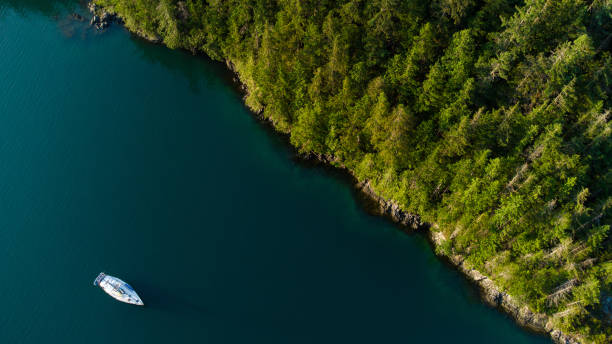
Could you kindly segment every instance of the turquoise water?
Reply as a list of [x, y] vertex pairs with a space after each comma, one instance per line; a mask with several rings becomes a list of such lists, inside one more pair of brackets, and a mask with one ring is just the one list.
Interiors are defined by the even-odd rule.
[[[482, 304], [475, 290], [454, 270], [435, 257], [423, 236], [404, 234], [388, 221], [364, 213], [348, 182], [334, 173], [297, 162], [284, 141], [248, 113], [222, 65], [140, 41], [117, 26], [101, 35], [69, 17], [70, 11], [84, 11], [77, 1], [0, 0], [0, 301], [0, 343], [332, 343], [548, 343], [548, 339], [525, 332], [504, 315]], [[116, 302], [91, 283], [101, 270], [131, 282], [147, 306], [142, 308]]]

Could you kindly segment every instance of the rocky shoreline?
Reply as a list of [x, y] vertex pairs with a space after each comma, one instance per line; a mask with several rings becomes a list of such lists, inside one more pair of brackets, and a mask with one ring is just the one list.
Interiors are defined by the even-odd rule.
[[[528, 306], [522, 304], [505, 292], [488, 277], [477, 270], [469, 266], [462, 255], [446, 256], [436, 251], [437, 254], [454, 266], [479, 288], [481, 296], [486, 303], [510, 315], [519, 325], [535, 332], [549, 334], [553, 341], [560, 344], [581, 344], [578, 339], [554, 328], [550, 318], [545, 314], [533, 312]], [[426, 228], [428, 238], [434, 247], [439, 247], [443, 245], [446, 239], [442, 233], [436, 230], [437, 226], [421, 222], [420, 217], [403, 211], [396, 202], [384, 199], [373, 190], [368, 182], [356, 184], [357, 188], [378, 205], [379, 214], [390, 218], [395, 222], [414, 230]]]
[[[90, 25], [100, 31], [104, 30], [110, 27], [112, 23], [117, 23], [125, 26], [126, 23], [124, 22], [123, 18], [113, 11], [98, 5], [93, 1], [88, 3], [87, 7], [92, 16], [90, 21]], [[161, 38], [156, 36], [152, 36], [145, 33], [133, 30], [129, 30], [136, 35], [152, 43], [158, 44], [162, 42]]]
[[[533, 312], [528, 306], [521, 303], [506, 293], [488, 277], [477, 270], [469, 266], [462, 255], [447, 256], [440, 253], [436, 250], [436, 254], [445, 259], [465, 275], [467, 279], [474, 283], [479, 289], [483, 300], [488, 304], [508, 314], [520, 325], [532, 331], [540, 333], [547, 333], [557, 344], [581, 344], [582, 342], [573, 336], [568, 335], [553, 327], [551, 319], [545, 314]], [[440, 247], [447, 240], [442, 233], [435, 230], [438, 226], [422, 222], [420, 216], [403, 211], [398, 204], [392, 200], [388, 200], [375, 193], [368, 180], [363, 182], [357, 182], [355, 186], [364, 196], [373, 201], [376, 206], [376, 213], [389, 218], [401, 225], [408, 231], [427, 230], [427, 235], [433, 247]], [[90, 2], [88, 8], [93, 15], [90, 24], [101, 30], [105, 29], [113, 22], [124, 24], [122, 18], [118, 15]], [[309, 154], [304, 158], [316, 160], [324, 164], [331, 165], [334, 161], [333, 157], [313, 154]], [[237, 74], [232, 62], [226, 61], [227, 68], [237, 75], [233, 80], [239, 84], [242, 92], [248, 93], [248, 89]], [[162, 40], [158, 37], [153, 38], [141, 32], [130, 30], [131, 32], [152, 43], [160, 44]], [[254, 113], [260, 117], [263, 109]], [[345, 170], [352, 175], [350, 171], [341, 166]]]
[[91, 1], [88, 5], [89, 10], [93, 15], [90, 21], [90, 25], [94, 27], [99, 30], [103, 30], [109, 27], [113, 22], [117, 22], [122, 23], [121, 19], [114, 13], [109, 12], [102, 8], [101, 8]]

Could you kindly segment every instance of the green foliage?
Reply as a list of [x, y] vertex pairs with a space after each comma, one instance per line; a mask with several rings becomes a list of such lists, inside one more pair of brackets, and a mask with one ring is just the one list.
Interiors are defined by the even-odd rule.
[[612, 197], [612, 123], [610, 119], [612, 75], [612, 6], [609, 0], [372, 0], [310, 1], [288, 0], [96, 0], [122, 16], [130, 29], [150, 38], [160, 37], [167, 46], [208, 54], [213, 59], [230, 61], [249, 90], [247, 105], [262, 112], [281, 131], [290, 134], [291, 143], [302, 152], [332, 156], [386, 198], [395, 200], [402, 208], [438, 225], [447, 239], [439, 251], [444, 254], [458, 253], [535, 310], [548, 313], [559, 327], [595, 342], [611, 342], [612, 328], [601, 310], [601, 297], [612, 294], [612, 241], [610, 233]]

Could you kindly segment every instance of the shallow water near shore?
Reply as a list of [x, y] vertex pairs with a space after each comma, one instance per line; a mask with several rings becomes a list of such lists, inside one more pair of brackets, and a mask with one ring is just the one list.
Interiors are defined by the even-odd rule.
[[[101, 34], [69, 15], [75, 11], [86, 14], [80, 1], [0, 0], [0, 285], [0, 343], [201, 343], [550, 343], [550, 339], [521, 330], [509, 317], [483, 304], [474, 288], [458, 273], [436, 257], [423, 236], [405, 234], [386, 219], [366, 214], [346, 179], [321, 168], [298, 163], [285, 141], [256, 119], [246, 110], [224, 65], [138, 40], [117, 25]], [[123, 279], [135, 288], [147, 306], [137, 307], [117, 302], [91, 284], [100, 270]]]

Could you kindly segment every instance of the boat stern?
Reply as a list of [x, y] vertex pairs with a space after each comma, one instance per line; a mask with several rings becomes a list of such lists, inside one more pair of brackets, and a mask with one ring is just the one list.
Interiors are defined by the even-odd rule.
[[104, 279], [105, 275], [106, 277], [105, 273], [101, 272], [96, 278], [93, 283], [94, 286], [99, 286], [100, 282]]

